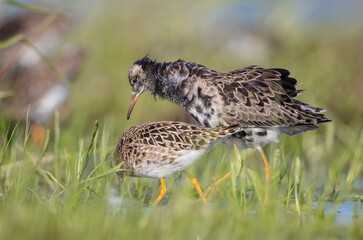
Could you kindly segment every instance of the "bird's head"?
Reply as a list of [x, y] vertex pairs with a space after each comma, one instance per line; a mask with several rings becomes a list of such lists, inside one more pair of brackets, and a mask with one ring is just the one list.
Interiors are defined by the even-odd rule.
[[128, 77], [132, 90], [132, 95], [130, 104], [127, 116], [127, 119], [129, 119], [134, 106], [138, 98], [143, 92], [148, 91], [155, 92], [155, 84], [156, 78], [155, 69], [155, 61], [153, 61], [146, 56], [145, 57], [133, 63], [129, 70]]

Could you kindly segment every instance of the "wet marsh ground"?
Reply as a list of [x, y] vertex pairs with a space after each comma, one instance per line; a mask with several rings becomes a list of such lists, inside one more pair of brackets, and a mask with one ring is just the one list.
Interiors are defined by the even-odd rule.
[[[189, 178], [182, 174], [165, 179], [168, 193], [157, 207], [153, 204], [160, 190], [160, 185], [157, 180], [137, 178], [128, 178], [120, 185], [114, 169], [110, 169], [107, 156], [113, 146], [105, 127], [92, 139], [86, 138], [79, 141], [79, 151], [72, 151], [57, 147], [63, 142], [56, 142], [41, 149], [15, 133], [11, 143], [4, 147], [1, 162], [1, 239], [38, 239], [42, 238], [67, 239], [85, 238], [90, 239], [138, 238], [175, 239], [191, 238], [196, 239], [244, 238], [295, 239], [322, 238], [362, 238], [363, 211], [362, 170], [361, 153], [344, 151], [340, 146], [340, 142], [323, 137], [316, 139], [315, 133], [308, 133], [296, 140], [292, 140], [283, 138], [282, 142], [291, 141], [287, 148], [284, 143], [266, 148], [272, 167], [269, 203], [264, 204], [265, 183], [264, 179], [263, 162], [257, 151], [249, 150], [241, 152], [241, 158], [237, 157], [231, 148], [223, 145], [219, 146], [189, 169], [198, 179], [204, 190], [213, 182], [224, 175], [227, 171], [232, 170], [232, 177], [221, 184], [211, 197], [208, 206], [203, 205]], [[362, 150], [363, 140], [361, 136], [357, 137], [354, 148]], [[326, 150], [328, 141], [332, 143], [330, 153]], [[332, 127], [325, 127], [324, 132], [334, 131]], [[316, 142], [324, 142], [321, 146]], [[330, 136], [335, 137], [335, 131]], [[302, 154], [308, 152], [312, 155]]]

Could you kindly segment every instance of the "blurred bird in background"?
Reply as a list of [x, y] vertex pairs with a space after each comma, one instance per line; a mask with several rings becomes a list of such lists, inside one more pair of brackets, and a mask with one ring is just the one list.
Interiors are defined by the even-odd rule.
[[42, 145], [44, 141], [46, 133], [44, 126], [54, 113], [58, 109], [62, 106], [70, 92], [70, 84], [74, 80], [84, 61], [86, 52], [84, 48], [69, 42], [65, 41], [66, 36], [75, 25], [75, 21], [65, 15], [34, 12], [27, 12], [0, 23], [0, 42], [3, 42], [5, 47], [0, 50], [0, 109], [1, 115], [6, 117], [12, 121], [24, 120], [28, 118], [30, 125], [30, 134], [36, 143]]

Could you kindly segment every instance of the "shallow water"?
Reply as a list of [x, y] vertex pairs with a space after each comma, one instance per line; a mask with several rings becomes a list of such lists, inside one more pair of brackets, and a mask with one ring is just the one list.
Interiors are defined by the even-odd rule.
[[363, 215], [363, 201], [361, 200], [348, 200], [339, 205], [336, 203], [331, 203], [329, 202], [325, 203], [325, 207], [326, 207], [324, 212], [327, 214], [331, 213], [333, 210], [335, 213], [335, 219], [338, 223], [343, 224], [352, 224], [356, 218], [360, 215]]
[[[353, 223], [359, 216], [363, 216], [363, 198], [356, 200], [347, 200], [342, 203], [332, 202], [327, 201], [323, 203], [324, 205], [324, 214], [326, 215], [335, 214], [335, 221], [339, 224], [344, 224], [348, 225]], [[151, 208], [148, 205], [147, 207], [144, 205], [140, 206], [140, 202], [135, 200], [114, 195], [108, 198], [108, 201], [111, 211], [127, 211], [132, 209], [135, 210], [143, 210], [149, 212]], [[313, 202], [314, 208], [318, 208], [318, 202]], [[164, 207], [161, 204], [160, 207]]]

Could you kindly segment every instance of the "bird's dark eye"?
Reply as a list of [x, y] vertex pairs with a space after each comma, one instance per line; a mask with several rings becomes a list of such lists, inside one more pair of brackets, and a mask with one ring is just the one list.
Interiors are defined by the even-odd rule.
[[133, 78], [132, 81], [133, 85], [134, 84], [138, 81], [138, 78]]

